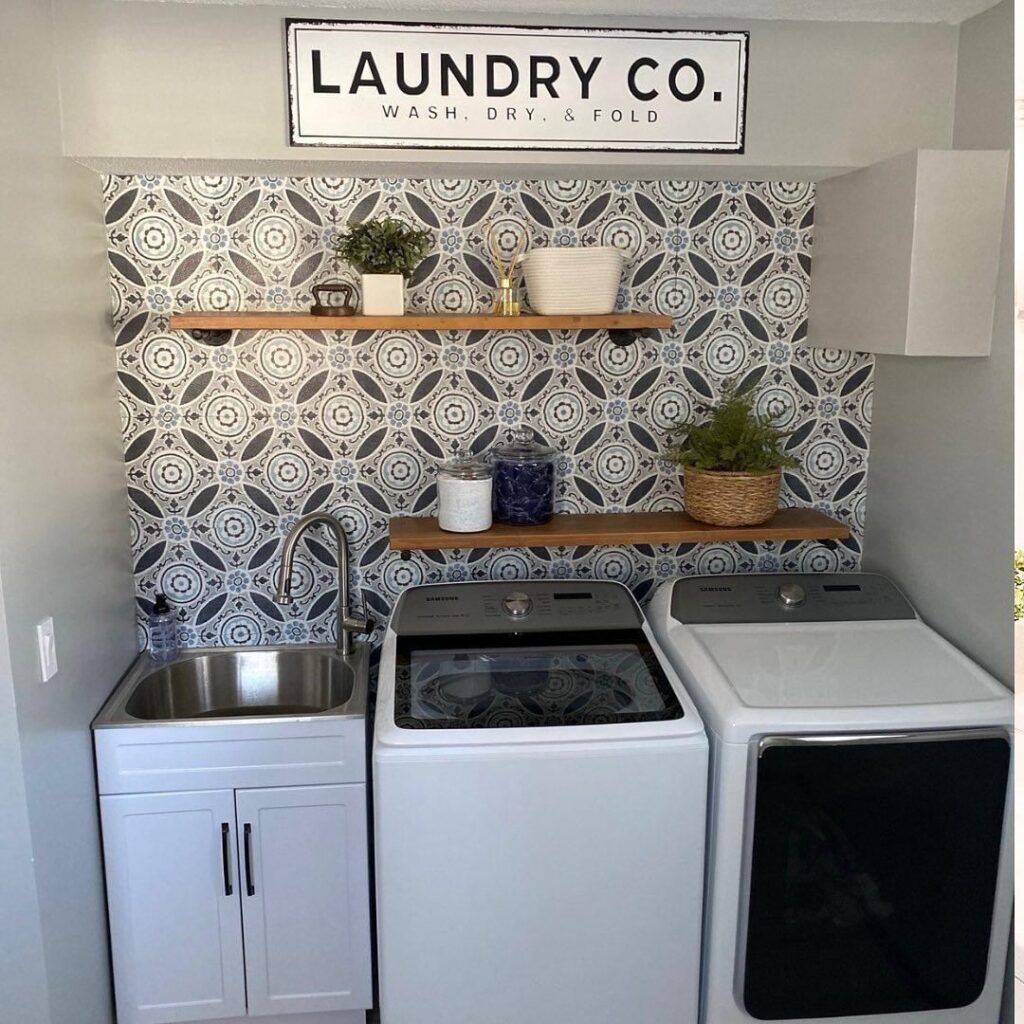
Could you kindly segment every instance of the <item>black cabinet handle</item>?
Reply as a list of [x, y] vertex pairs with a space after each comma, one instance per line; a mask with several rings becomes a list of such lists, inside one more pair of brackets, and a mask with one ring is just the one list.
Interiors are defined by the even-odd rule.
[[230, 897], [233, 893], [233, 888], [231, 879], [230, 858], [230, 824], [224, 821], [221, 826], [221, 847], [225, 895]]
[[252, 879], [252, 829], [250, 823], [244, 823], [244, 853], [247, 896], [253, 896], [255, 891]]

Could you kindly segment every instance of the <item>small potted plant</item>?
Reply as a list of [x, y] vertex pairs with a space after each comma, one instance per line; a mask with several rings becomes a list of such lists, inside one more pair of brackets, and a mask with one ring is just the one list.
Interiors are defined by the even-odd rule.
[[759, 416], [754, 410], [754, 397], [749, 391], [740, 393], [730, 386], [704, 422], [681, 422], [669, 434], [680, 439], [668, 447], [665, 457], [683, 467], [684, 504], [687, 512], [696, 520], [718, 526], [743, 526], [764, 523], [777, 511], [782, 469], [797, 464], [784, 450], [783, 441], [792, 432], [777, 429], [772, 418]]
[[404, 280], [411, 276], [430, 250], [431, 236], [429, 231], [414, 228], [390, 216], [351, 225], [339, 235], [335, 248], [336, 254], [361, 274], [364, 315], [402, 315], [404, 311]]

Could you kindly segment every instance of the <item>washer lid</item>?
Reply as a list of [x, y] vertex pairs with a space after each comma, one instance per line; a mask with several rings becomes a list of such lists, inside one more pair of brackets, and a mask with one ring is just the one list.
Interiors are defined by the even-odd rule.
[[690, 627], [741, 704], [750, 708], [852, 708], [969, 703], [1007, 696], [1005, 691], [918, 619], [899, 621], [732, 626], [714, 625]]
[[665, 721], [684, 717], [683, 709], [642, 630], [613, 631], [599, 637], [589, 633], [566, 633], [556, 639], [503, 634], [472, 637], [455, 647], [451, 638], [400, 637], [396, 652], [394, 722], [401, 729], [521, 729], [535, 727], [587, 726]]

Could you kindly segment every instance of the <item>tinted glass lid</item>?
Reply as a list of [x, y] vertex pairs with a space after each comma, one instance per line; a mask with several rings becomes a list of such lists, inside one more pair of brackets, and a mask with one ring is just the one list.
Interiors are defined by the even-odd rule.
[[684, 717], [682, 708], [641, 631], [622, 636], [603, 636], [597, 644], [593, 634], [559, 636], [557, 643], [541, 644], [535, 638], [475, 637], [473, 646], [458, 647], [425, 638], [413, 638], [400, 646], [397, 659], [395, 720], [398, 727], [458, 729], [551, 727], [668, 720]]
[[512, 440], [505, 444], [495, 446], [492, 450], [492, 457], [497, 460], [511, 462], [529, 462], [550, 461], [554, 456], [557, 450], [535, 440], [533, 430], [529, 427], [524, 425], [517, 428], [513, 433]]

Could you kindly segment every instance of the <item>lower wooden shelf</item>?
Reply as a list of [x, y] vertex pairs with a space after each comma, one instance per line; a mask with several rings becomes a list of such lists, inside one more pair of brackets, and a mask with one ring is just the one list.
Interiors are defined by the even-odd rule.
[[762, 525], [743, 527], [719, 527], [698, 522], [684, 512], [560, 514], [544, 525], [523, 527], [496, 524], [486, 531], [475, 533], [456, 533], [440, 530], [436, 517], [393, 517], [390, 522], [390, 548], [399, 551], [512, 547], [546, 547], [592, 545], [625, 545], [667, 543], [701, 543], [727, 541], [841, 540], [851, 536], [846, 525], [814, 509], [806, 508], [784, 508]]

